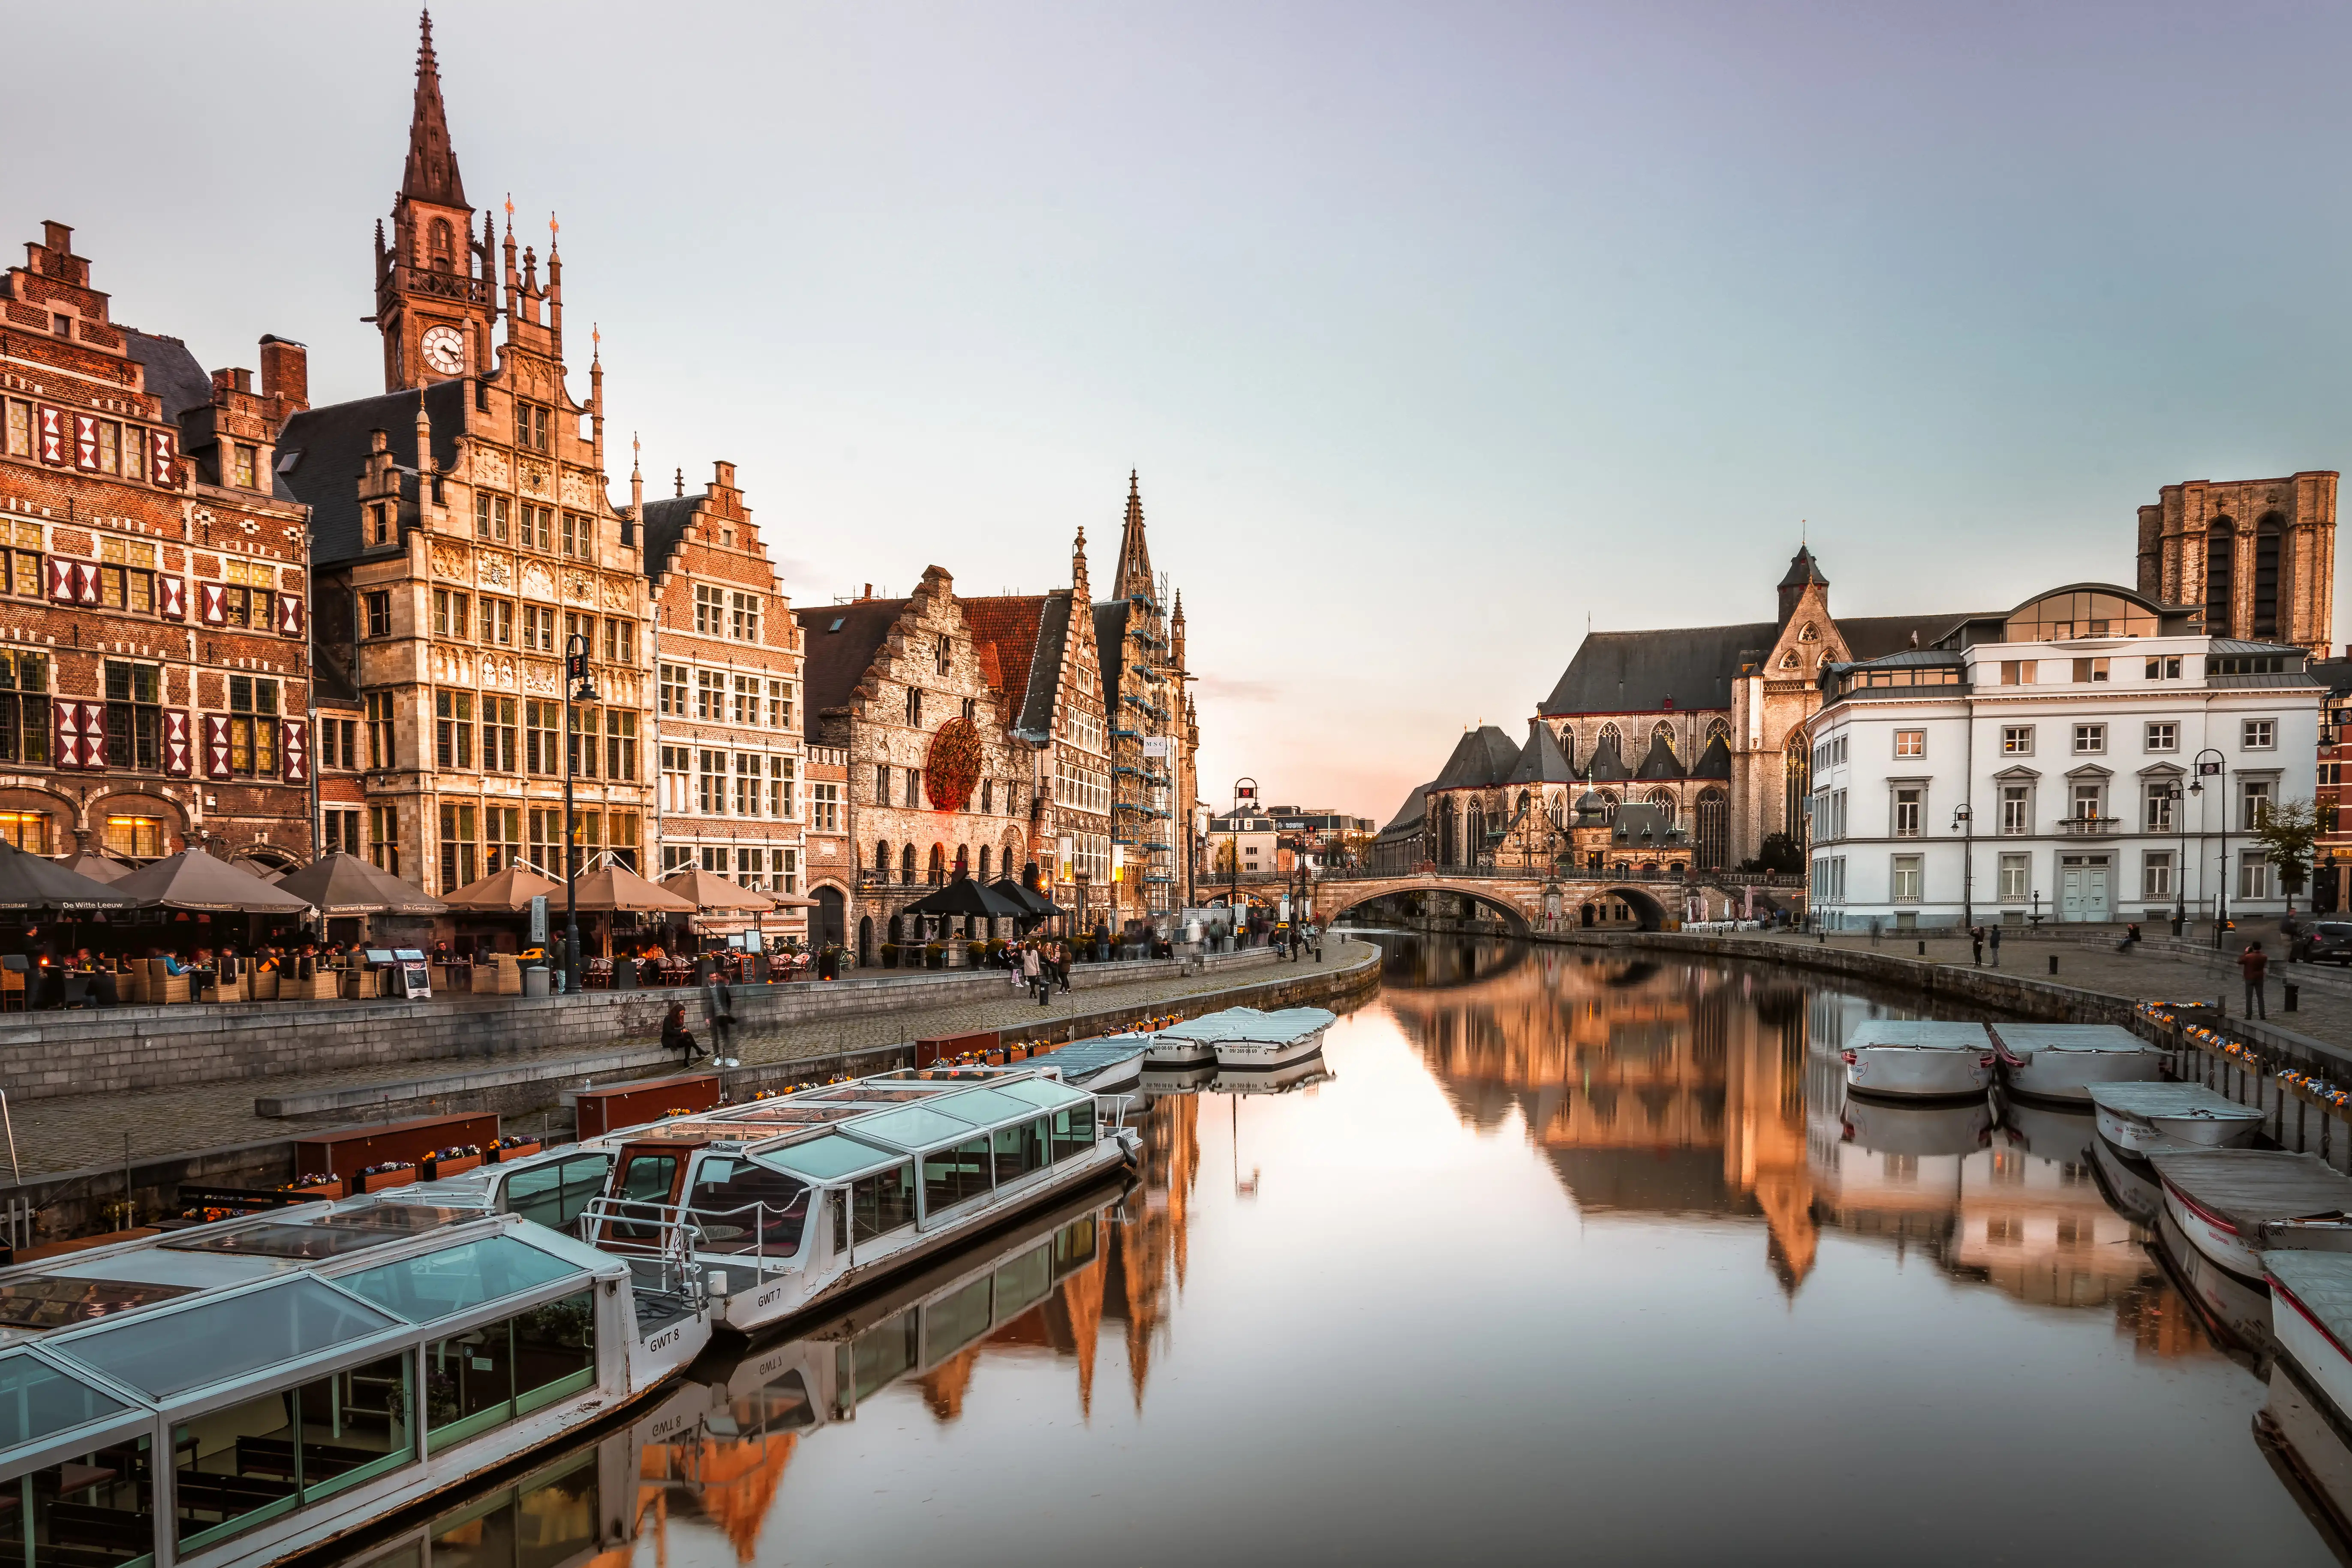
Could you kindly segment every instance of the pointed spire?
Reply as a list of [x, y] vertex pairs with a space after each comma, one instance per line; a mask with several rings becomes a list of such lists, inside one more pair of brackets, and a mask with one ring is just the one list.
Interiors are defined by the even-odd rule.
[[1115, 571], [1115, 594], [1121, 598], [1152, 603], [1154, 586], [1145, 535], [1144, 515], [1139, 494], [1139, 472], [1131, 468], [1129, 495], [1127, 502], [1122, 536]]
[[1086, 533], [1082, 525], [1077, 529], [1073, 548], [1072, 571], [1073, 597], [1076, 604], [1084, 605], [1092, 603], [1087, 566]]
[[682, 466], [675, 470], [675, 496], [682, 498], [684, 494], [684, 485]]
[[633, 432], [632, 445], [633, 456], [631, 480], [631, 516], [638, 520], [642, 519], [644, 482], [641, 468], [641, 443], [636, 434]]
[[467, 207], [457, 163], [451, 147], [433, 44], [429, 10], [422, 12], [411, 136], [401, 195], [448, 206]]

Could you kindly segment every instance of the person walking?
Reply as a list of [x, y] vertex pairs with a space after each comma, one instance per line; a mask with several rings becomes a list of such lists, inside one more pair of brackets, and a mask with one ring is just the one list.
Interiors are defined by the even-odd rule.
[[2002, 928], [1998, 922], [1989, 925], [1988, 935], [1992, 967], [2000, 968], [2000, 960], [2002, 937]]
[[1972, 965], [1982, 966], [1985, 933], [1982, 924], [1971, 926], [1969, 932], [1972, 953]]
[[1027, 986], [1035, 994], [1040, 1007], [1049, 1005], [1049, 988], [1041, 983], [1042, 963], [1037, 945], [1034, 944], [1024, 947], [1022, 957], [1021, 973]]
[[2267, 1018], [2264, 988], [2268, 960], [2257, 940], [2249, 943], [2240, 955], [2239, 963], [2244, 984], [2244, 999], [2243, 1016]]
[[665, 1017], [662, 1038], [665, 1050], [677, 1050], [683, 1053], [682, 1066], [691, 1067], [700, 1054], [695, 1037], [687, 1027], [684, 1003], [673, 1003]]
[[713, 1037], [714, 1065], [724, 1067], [740, 1065], [732, 1055], [730, 1046], [734, 1020], [731, 1006], [731, 991], [723, 968], [714, 964], [705, 984], [706, 1013]]

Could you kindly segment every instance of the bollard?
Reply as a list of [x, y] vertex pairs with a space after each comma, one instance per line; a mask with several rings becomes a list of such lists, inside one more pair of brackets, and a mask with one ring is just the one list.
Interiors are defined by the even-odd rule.
[[2057, 974], [2059, 971], [2059, 956], [2053, 953], [2048, 956], [2048, 973], [2053, 975]]
[[2283, 1011], [2292, 1013], [2296, 1011], [2299, 998], [2299, 986], [2293, 983], [2285, 983], [2283, 987], [2284, 992]]
[[1926, 947], [1924, 940], [1917, 942], [1917, 954], [1922, 957], [1926, 956]]

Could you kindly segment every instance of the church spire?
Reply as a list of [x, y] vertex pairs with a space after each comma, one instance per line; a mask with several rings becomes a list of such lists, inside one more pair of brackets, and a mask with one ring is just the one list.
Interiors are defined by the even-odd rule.
[[1139, 597], [1147, 605], [1155, 602], [1155, 591], [1145, 533], [1144, 516], [1139, 496], [1139, 479], [1137, 470], [1130, 470], [1130, 485], [1121, 541], [1114, 574], [1115, 592], [1118, 597], [1134, 600]]
[[421, 13], [421, 35], [409, 149], [401, 192], [403, 196], [446, 206], [467, 207], [457, 163], [451, 149], [432, 37], [429, 10]]

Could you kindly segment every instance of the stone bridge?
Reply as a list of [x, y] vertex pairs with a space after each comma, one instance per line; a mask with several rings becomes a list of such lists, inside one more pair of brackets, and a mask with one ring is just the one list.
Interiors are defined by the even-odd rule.
[[[1401, 895], [1431, 895], [1439, 903], [1450, 898], [1498, 911], [1514, 930], [1555, 930], [1571, 926], [1659, 929], [1689, 921], [1745, 918], [1772, 907], [1789, 908], [1802, 903], [1800, 879], [1709, 873], [1688, 879], [1591, 877], [1462, 868], [1384, 875], [1326, 874], [1311, 883], [1315, 918], [1328, 923], [1356, 907]], [[1441, 914], [1453, 911], [1431, 908], [1421, 912]]]

